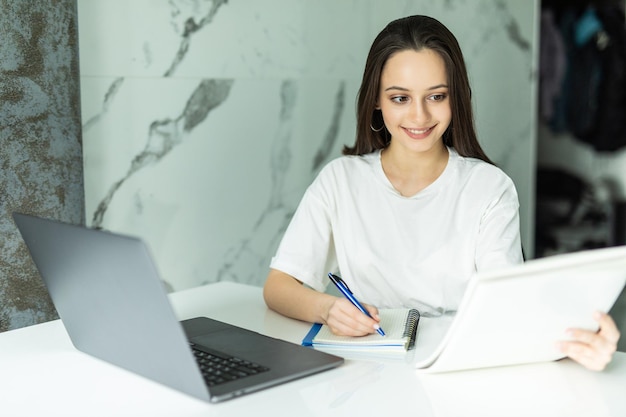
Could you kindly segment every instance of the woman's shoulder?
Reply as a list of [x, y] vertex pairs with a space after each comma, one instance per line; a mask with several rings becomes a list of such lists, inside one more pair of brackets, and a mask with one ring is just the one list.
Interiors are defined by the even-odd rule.
[[487, 162], [478, 158], [462, 156], [453, 150], [451, 154], [457, 171], [460, 177], [466, 179], [478, 187], [487, 188], [493, 187], [502, 188], [515, 188], [514, 184], [511, 178], [507, 175], [505, 171], [493, 164]]
[[361, 189], [365, 186], [371, 186], [373, 169], [376, 160], [374, 155], [368, 154], [361, 156], [340, 156], [333, 159], [328, 162], [322, 167], [312, 183], [308, 186], [308, 193], [323, 198], [330, 200], [349, 195], [354, 195], [356, 190]]
[[349, 174], [352, 175], [357, 174], [360, 172], [364, 172], [371, 171], [371, 169], [380, 159], [380, 151], [375, 151], [371, 153], [363, 155], [346, 155], [340, 156], [328, 162], [320, 171], [320, 176], [328, 176], [345, 175]]
[[457, 151], [451, 149], [451, 157], [456, 160], [456, 164], [460, 170], [486, 176], [501, 178], [509, 178], [507, 174], [502, 169], [495, 165], [478, 158], [459, 155]]

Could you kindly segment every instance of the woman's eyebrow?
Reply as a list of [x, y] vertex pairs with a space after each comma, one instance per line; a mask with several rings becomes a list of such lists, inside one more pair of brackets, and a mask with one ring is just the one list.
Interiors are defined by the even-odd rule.
[[[383, 91], [395, 90], [404, 91], [410, 91], [410, 90], [404, 87], [396, 86], [391, 86], [387, 88]], [[434, 90], [441, 88], [448, 88], [448, 85], [446, 84], [439, 84], [428, 88], [427, 90], [429, 91]]]

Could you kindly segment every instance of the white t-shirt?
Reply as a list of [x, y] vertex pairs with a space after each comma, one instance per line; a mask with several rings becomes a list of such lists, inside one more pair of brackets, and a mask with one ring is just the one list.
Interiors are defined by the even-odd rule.
[[327, 164], [306, 191], [270, 266], [286, 273], [319, 291], [324, 291], [329, 282], [327, 272], [338, 272], [359, 300], [380, 308], [413, 307], [428, 315], [435, 315], [457, 309], [470, 277], [478, 270], [490, 269], [522, 262], [519, 226], [519, 204], [516, 190], [510, 178], [498, 168], [478, 159], [461, 157], [449, 147], [449, 161], [444, 171], [436, 181], [412, 197], [404, 197], [396, 190], [383, 172], [379, 150], [363, 156], [343, 156]]

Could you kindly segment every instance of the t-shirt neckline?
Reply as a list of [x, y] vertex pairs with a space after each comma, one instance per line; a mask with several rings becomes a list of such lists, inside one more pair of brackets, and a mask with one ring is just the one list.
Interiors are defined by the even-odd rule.
[[374, 168], [377, 176], [385, 185], [388, 190], [399, 197], [405, 199], [416, 199], [425, 197], [435, 193], [444, 186], [449, 176], [458, 157], [458, 155], [453, 148], [447, 147], [448, 151], [448, 161], [445, 168], [438, 178], [425, 188], [411, 196], [404, 196], [395, 188], [383, 170], [381, 157], [382, 153], [382, 148], [376, 151]]

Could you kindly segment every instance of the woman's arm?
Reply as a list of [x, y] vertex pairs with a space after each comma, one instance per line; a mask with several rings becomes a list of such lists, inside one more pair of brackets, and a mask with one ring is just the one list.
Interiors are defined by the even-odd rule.
[[327, 318], [327, 314], [336, 297], [312, 289], [305, 286], [299, 281], [284, 272], [271, 268], [265, 284], [263, 293], [265, 301], [269, 308], [279, 313], [292, 318], [309, 322], [326, 323]]
[[360, 336], [373, 333], [377, 330], [379, 320], [378, 311], [375, 307], [364, 305], [375, 319], [371, 319], [362, 313], [346, 299], [319, 292], [305, 286], [299, 281], [287, 274], [275, 269], [271, 269], [266, 281], [263, 293], [265, 301], [269, 308], [279, 313], [292, 318], [314, 323], [322, 323], [328, 325], [333, 333], [338, 335], [355, 336]]

